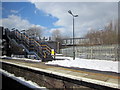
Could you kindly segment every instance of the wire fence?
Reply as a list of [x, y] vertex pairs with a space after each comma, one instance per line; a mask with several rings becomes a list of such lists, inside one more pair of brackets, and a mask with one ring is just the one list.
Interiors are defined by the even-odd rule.
[[[117, 44], [113, 44], [115, 45], [102, 45], [88, 46], [75, 46], [75, 57], [89, 59], [94, 59], [109, 60], [113, 60], [117, 61], [120, 60], [119, 53], [120, 55], [119, 45]], [[73, 46], [69, 47], [68, 47], [60, 50], [62, 54], [66, 56], [73, 57]]]

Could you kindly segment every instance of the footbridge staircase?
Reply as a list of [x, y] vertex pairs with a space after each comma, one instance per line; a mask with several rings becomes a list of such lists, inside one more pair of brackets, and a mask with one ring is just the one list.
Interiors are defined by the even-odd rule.
[[[28, 56], [29, 55], [34, 55], [35, 57], [35, 59], [42, 60], [42, 61], [46, 61], [53, 60], [53, 56], [51, 54], [51, 50], [54, 48], [51, 48], [51, 47], [47, 42], [43, 41], [39, 41], [31, 37], [30, 37], [25, 33], [23, 33], [16, 29], [12, 30], [7, 29], [9, 28], [3, 29], [5, 28], [1, 27], [2, 31], [2, 42], [3, 46], [4, 46], [2, 50], [4, 52], [2, 53], [4, 55], [11, 56], [11, 54], [20, 55], [25, 55], [26, 59]], [[5, 53], [4, 53], [5, 50], [7, 52]]]

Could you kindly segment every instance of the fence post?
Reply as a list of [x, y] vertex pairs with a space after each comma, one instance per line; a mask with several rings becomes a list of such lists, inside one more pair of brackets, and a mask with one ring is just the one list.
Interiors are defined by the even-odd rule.
[[119, 61], [120, 56], [119, 58], [119, 56], [120, 52], [119, 54], [120, 50], [119, 52], [119, 46], [118, 43], [115, 49], [115, 61]]
[[94, 46], [91, 46], [91, 59], [93, 59], [93, 48], [92, 47]]

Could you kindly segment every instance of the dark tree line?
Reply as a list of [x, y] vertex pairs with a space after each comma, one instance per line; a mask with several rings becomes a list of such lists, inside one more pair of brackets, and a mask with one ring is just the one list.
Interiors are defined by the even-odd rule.
[[112, 21], [106, 26], [105, 26], [103, 30], [97, 30], [93, 29], [88, 32], [85, 36], [85, 37], [89, 39], [89, 44], [93, 44], [91, 45], [97, 44], [101, 44], [99, 45], [104, 44], [117, 44], [118, 42], [118, 25], [117, 20], [114, 24]]

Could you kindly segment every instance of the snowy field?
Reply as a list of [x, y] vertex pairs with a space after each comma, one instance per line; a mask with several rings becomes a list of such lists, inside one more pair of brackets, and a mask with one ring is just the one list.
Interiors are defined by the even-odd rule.
[[58, 57], [56, 58], [64, 59], [66, 60], [56, 60], [47, 62], [46, 64], [55, 65], [69, 67], [74, 67], [81, 68], [90, 69], [102, 71], [108, 71], [113, 72], [120, 73], [120, 70], [118, 70], [118, 63], [120, 64], [120, 60], [119, 63], [118, 61], [104, 60], [90, 59], [86, 59], [76, 58], [74, 61], [72, 58], [68, 57]]

